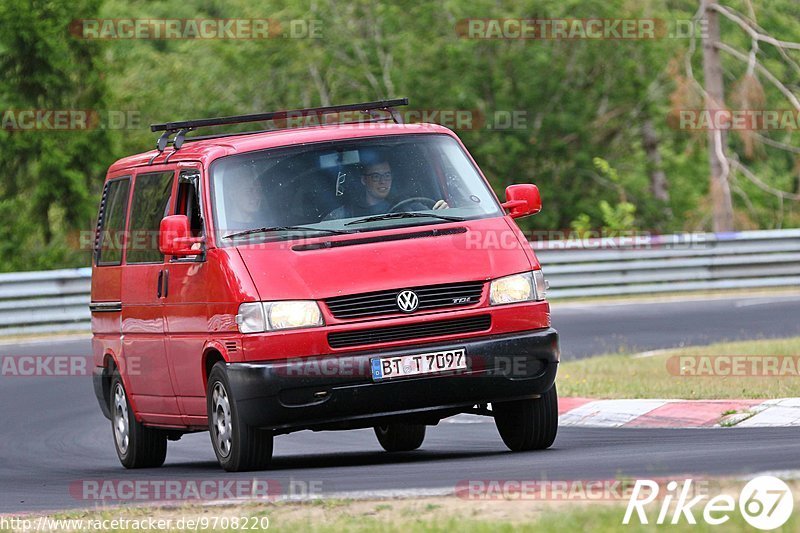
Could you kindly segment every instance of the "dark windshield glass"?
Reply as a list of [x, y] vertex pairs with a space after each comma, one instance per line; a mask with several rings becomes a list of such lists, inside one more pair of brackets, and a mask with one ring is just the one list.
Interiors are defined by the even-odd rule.
[[[315, 144], [250, 153], [223, 158], [212, 164], [212, 182], [215, 214], [219, 235], [223, 236], [258, 228], [271, 228], [267, 236], [298, 236], [296, 226], [324, 231], [341, 229], [363, 231], [401, 225], [405, 226], [445, 222], [447, 218], [467, 219], [501, 215], [501, 211], [493, 195], [457, 142], [446, 135], [405, 135]], [[360, 220], [388, 213], [423, 213], [431, 216], [388, 217], [370, 220]], [[304, 237], [314, 232], [302, 231]]]

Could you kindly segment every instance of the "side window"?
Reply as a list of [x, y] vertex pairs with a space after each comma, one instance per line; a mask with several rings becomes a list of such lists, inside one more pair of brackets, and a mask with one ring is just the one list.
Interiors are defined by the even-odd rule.
[[199, 185], [200, 175], [197, 170], [182, 170], [179, 176], [178, 195], [178, 200], [174, 214], [188, 215], [191, 231], [193, 237], [198, 237], [203, 235], [203, 221], [200, 202]]
[[126, 177], [107, 182], [105, 186], [98, 217], [98, 221], [95, 250], [95, 261], [98, 266], [117, 265], [121, 264], [122, 256], [122, 246], [127, 210], [130, 182], [130, 178]]
[[174, 173], [171, 171], [137, 175], [135, 179], [133, 197], [131, 209], [130, 234], [127, 244], [127, 263], [144, 263], [163, 262], [163, 257], [158, 248], [158, 235], [160, 223], [163, 217], [169, 214], [170, 199]]
[[[181, 171], [179, 175], [176, 207], [174, 214], [187, 216], [189, 220], [191, 233], [192, 237], [200, 237], [204, 235], [204, 225], [202, 213], [199, 188], [200, 186], [200, 174], [198, 170], [192, 169]], [[201, 245], [197, 244], [198, 256], [188, 256], [182, 259], [178, 258], [172, 260], [196, 260], [201, 257], [199, 254], [202, 249]]]

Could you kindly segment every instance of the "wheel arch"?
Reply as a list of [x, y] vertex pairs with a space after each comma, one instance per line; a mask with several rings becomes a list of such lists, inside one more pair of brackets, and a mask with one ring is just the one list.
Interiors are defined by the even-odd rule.
[[229, 359], [226, 348], [220, 343], [212, 342], [207, 344], [203, 351], [202, 362], [202, 367], [203, 384], [204, 388], [207, 387], [209, 377], [211, 370], [216, 363], [221, 361], [227, 363]]

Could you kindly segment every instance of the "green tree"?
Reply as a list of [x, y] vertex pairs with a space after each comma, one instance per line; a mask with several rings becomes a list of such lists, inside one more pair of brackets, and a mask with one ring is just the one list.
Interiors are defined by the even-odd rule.
[[68, 31], [70, 19], [96, 15], [100, 5], [99, 0], [82, 0], [71, 2], [32, 0], [24, 2], [0, 2], [0, 69], [4, 74], [0, 82], [0, 105], [9, 120], [0, 134], [0, 224], [3, 234], [0, 249], [0, 270], [43, 268], [85, 263], [85, 255], [76, 250], [75, 231], [91, 227], [101, 176], [111, 157], [108, 134], [101, 128], [72, 131], [56, 131], [35, 127], [31, 129], [13, 129], [20, 111], [90, 110], [96, 114], [105, 109], [105, 85], [102, 79], [96, 43], [71, 38]]

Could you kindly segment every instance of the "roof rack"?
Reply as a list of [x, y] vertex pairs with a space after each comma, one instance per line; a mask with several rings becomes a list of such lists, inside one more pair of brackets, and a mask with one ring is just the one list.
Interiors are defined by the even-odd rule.
[[[408, 98], [395, 99], [343, 105], [301, 109], [235, 116], [199, 119], [158, 124], [152, 124], [150, 128], [152, 132], [164, 132], [158, 139], [156, 147], [159, 153], [163, 152], [168, 144], [173, 144], [176, 152], [184, 142], [205, 139], [262, 132], [271, 130], [265, 130], [212, 135], [190, 138], [186, 139], [186, 134], [199, 128], [217, 126], [267, 121], [310, 116], [319, 116], [350, 111], [359, 111], [370, 114], [370, 118], [358, 122], [375, 122], [392, 120], [396, 123], [402, 123], [400, 114], [393, 108], [397, 106], [408, 105]], [[386, 111], [389, 115], [381, 116], [374, 111]], [[172, 134], [176, 134], [173, 140], [168, 139]]]

